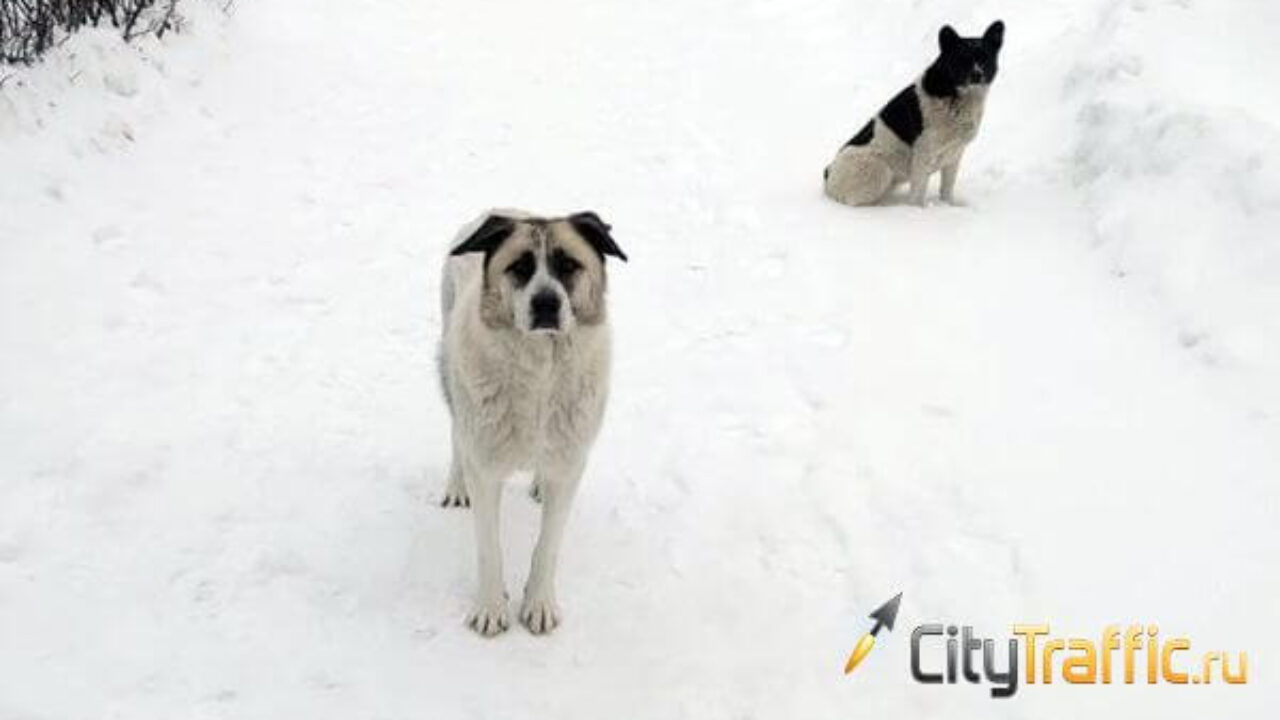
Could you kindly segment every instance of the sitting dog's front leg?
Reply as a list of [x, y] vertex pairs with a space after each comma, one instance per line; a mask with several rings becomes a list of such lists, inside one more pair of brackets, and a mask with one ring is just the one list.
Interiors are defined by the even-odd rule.
[[541, 530], [533, 554], [529, 576], [520, 613], [520, 620], [532, 633], [539, 634], [551, 632], [560, 623], [560, 612], [556, 602], [555, 579], [559, 551], [571, 504], [583, 470], [583, 464], [580, 460], [567, 466], [539, 472], [535, 483], [540, 490], [542, 509]]
[[960, 157], [957, 157], [954, 161], [949, 164], [943, 166], [941, 170], [941, 180], [940, 197], [943, 202], [950, 204], [958, 204], [954, 196], [954, 189], [958, 174], [958, 170], [960, 162]]
[[910, 185], [909, 196], [909, 203], [923, 208], [926, 204], [926, 196], [930, 171], [930, 164], [928, 160], [928, 155], [923, 148], [918, 147], [912, 157], [909, 180]]
[[474, 518], [478, 565], [478, 588], [475, 603], [467, 622], [472, 629], [484, 636], [491, 636], [507, 630], [509, 624], [506, 595], [504, 586], [499, 526], [500, 505], [503, 479], [499, 474], [487, 470], [479, 471], [470, 466], [465, 474]]

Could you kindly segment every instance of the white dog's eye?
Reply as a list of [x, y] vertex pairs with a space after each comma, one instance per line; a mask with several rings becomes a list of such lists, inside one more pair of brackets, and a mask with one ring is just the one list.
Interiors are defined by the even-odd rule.
[[505, 272], [512, 276], [520, 286], [529, 282], [536, 270], [536, 260], [534, 256], [531, 252], [526, 251], [516, 260], [506, 267]]
[[554, 276], [562, 281], [571, 276], [582, 267], [581, 263], [563, 251], [558, 249], [552, 253], [550, 260], [551, 270]]

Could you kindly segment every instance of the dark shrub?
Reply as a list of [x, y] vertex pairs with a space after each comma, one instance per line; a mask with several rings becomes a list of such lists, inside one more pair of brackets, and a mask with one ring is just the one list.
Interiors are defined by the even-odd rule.
[[0, 62], [15, 63], [29, 63], [38, 57], [62, 37], [87, 25], [97, 26], [105, 22], [118, 29], [127, 40], [149, 32], [161, 35], [173, 28], [176, 21], [174, 12], [177, 0], [0, 0]]

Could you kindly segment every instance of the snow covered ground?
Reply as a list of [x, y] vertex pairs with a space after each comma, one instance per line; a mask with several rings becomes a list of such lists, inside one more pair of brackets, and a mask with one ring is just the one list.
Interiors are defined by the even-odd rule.
[[[1280, 6], [1268, 0], [1057, 0], [1036, 3], [864, 0], [627, 0], [243, 2], [229, 19], [189, 0], [185, 33], [126, 47], [105, 31], [76, 35], [39, 66], [0, 71], [0, 718], [360, 718], [1193, 717], [1274, 715], [1280, 591], [1280, 168]], [[436, 508], [447, 466], [447, 422], [432, 370], [439, 258], [457, 226], [490, 205], [601, 212], [633, 261], [611, 267], [616, 354], [613, 402], [569, 527], [560, 585], [566, 624], [548, 639], [518, 629], [486, 642], [462, 627], [474, 576], [469, 516]], [[838, 145], [930, 59], [941, 22], [973, 35], [997, 16], [1009, 25], [999, 78], [958, 186], [967, 207], [846, 209], [821, 197], [820, 172]], [[907, 633], [927, 621], [967, 623], [998, 637], [1014, 622], [1049, 621], [1060, 635], [1094, 635], [1107, 623], [1153, 622], [1201, 648], [1250, 651], [1248, 686], [1023, 687], [1012, 701], [992, 701], [984, 687], [916, 685], [907, 671]], [[518, 598], [538, 512], [514, 486], [503, 510], [509, 586]], [[899, 626], [852, 677], [839, 672], [871, 609], [901, 589]]]

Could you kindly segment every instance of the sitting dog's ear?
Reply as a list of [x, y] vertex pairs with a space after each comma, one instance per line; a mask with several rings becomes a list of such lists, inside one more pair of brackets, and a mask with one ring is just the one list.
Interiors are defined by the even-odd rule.
[[568, 217], [568, 221], [581, 237], [589, 243], [603, 259], [606, 256], [614, 256], [626, 262], [627, 257], [614, 240], [610, 234], [611, 227], [600, 218], [595, 212], [586, 211], [573, 214]]
[[961, 43], [961, 39], [958, 33], [949, 25], [944, 25], [940, 31], [938, 37], [940, 50], [945, 54], [959, 47]]
[[983, 42], [991, 51], [998, 51], [1002, 46], [1004, 34], [1004, 24], [1001, 20], [997, 20], [988, 27], [983, 36]]
[[491, 214], [467, 239], [452, 250], [451, 255], [461, 255], [476, 252], [484, 252], [487, 260], [496, 250], [515, 230], [515, 223], [512, 219]]

